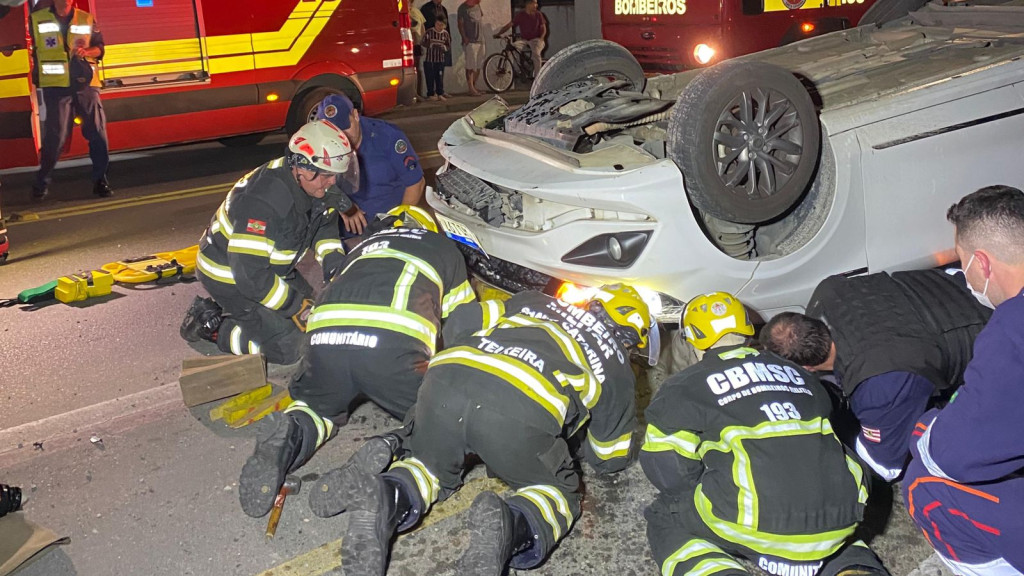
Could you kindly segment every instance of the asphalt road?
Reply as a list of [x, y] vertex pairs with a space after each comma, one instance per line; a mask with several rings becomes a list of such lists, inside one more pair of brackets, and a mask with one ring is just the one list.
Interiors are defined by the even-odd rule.
[[[29, 497], [24, 515], [72, 539], [70, 544], [48, 554], [22, 572], [22, 576], [103, 575], [314, 575], [337, 572], [345, 517], [323, 520], [311, 515], [304, 493], [289, 499], [275, 540], [264, 540], [265, 521], [244, 517], [237, 504], [237, 474], [253, 447], [254, 427], [233, 431], [206, 416], [211, 404], [188, 410], [182, 404], [176, 383], [182, 359], [215, 352], [211, 345], [189, 346], [177, 336], [178, 326], [186, 306], [201, 289], [197, 283], [176, 283], [132, 289], [116, 285], [111, 296], [72, 305], [0, 308], [0, 482], [21, 486]], [[28, 199], [31, 173], [3, 173], [4, 214], [22, 218], [10, 226], [12, 258], [0, 271], [0, 297], [9, 297], [62, 275], [125, 258], [194, 245], [233, 180], [282, 151], [284, 138], [276, 135], [251, 148], [229, 149], [213, 143], [122, 155], [112, 165], [111, 176], [117, 197], [100, 201], [90, 197], [88, 162], [70, 162], [58, 168], [49, 201], [36, 205]], [[588, 474], [583, 516], [549, 562], [531, 573], [540, 576], [657, 574], [647, 550], [642, 512], [654, 491], [637, 466], [605, 479]], [[397, 541], [389, 575], [452, 574], [455, 560], [468, 541], [462, 512], [480, 489], [503, 489], [476, 469], [460, 496], [434, 508], [423, 527]], [[931, 553], [888, 486], [879, 485], [873, 494], [871, 516], [865, 533], [895, 576], [940, 574], [928, 564]], [[357, 409], [349, 425], [301, 471], [307, 481], [341, 463], [366, 437], [389, 429], [397, 423], [371, 405]], [[408, 134], [429, 173], [441, 165], [434, 146], [441, 132], [460, 112], [426, 108], [393, 120]], [[269, 377], [278, 386], [288, 383], [288, 369], [273, 368]], [[653, 376], [638, 390], [642, 406], [660, 377]]]

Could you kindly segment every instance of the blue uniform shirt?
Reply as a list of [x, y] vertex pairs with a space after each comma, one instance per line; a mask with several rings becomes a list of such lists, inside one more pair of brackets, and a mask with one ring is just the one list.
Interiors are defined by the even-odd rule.
[[419, 160], [412, 148], [406, 135], [397, 127], [387, 122], [372, 118], [360, 117], [362, 140], [357, 151], [360, 173], [360, 181], [359, 190], [350, 197], [366, 215], [368, 222], [378, 213], [384, 213], [401, 204], [406, 188], [418, 182], [423, 176]]

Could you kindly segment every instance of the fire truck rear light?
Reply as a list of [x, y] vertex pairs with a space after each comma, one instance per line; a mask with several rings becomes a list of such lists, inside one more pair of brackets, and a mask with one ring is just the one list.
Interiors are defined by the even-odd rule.
[[266, 97], [266, 101], [269, 102], [275, 102], [279, 99], [279, 95], [275, 93], [268, 93]]
[[389, 81], [390, 86], [397, 86], [400, 84], [400, 80], [397, 78], [391, 78]]
[[412, 37], [412, 33], [410, 28], [401, 28], [402, 62], [402, 66], [405, 67], [410, 68], [415, 66], [413, 54], [414, 54], [414, 45]]
[[816, 29], [814, 24], [809, 22], [806, 22], [802, 24], [801, 29], [804, 34], [812, 32]]
[[715, 57], [715, 50], [707, 44], [702, 43], [695, 46], [693, 53], [695, 60], [702, 65], [707, 64]]

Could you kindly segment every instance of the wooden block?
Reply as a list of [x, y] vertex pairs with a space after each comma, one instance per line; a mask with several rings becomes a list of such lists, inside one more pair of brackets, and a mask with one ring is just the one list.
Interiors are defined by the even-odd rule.
[[179, 383], [185, 405], [190, 407], [224, 398], [261, 387], [267, 383], [265, 362], [261, 354], [189, 359], [183, 361]]

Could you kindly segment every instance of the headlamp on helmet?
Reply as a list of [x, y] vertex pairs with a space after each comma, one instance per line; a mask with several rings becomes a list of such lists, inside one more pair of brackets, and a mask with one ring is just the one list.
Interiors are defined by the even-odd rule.
[[685, 307], [680, 324], [683, 329], [685, 339], [699, 350], [707, 350], [727, 334], [731, 333], [749, 336], [754, 335], [754, 328], [743, 304], [732, 294], [725, 292], [714, 292], [694, 297]]

